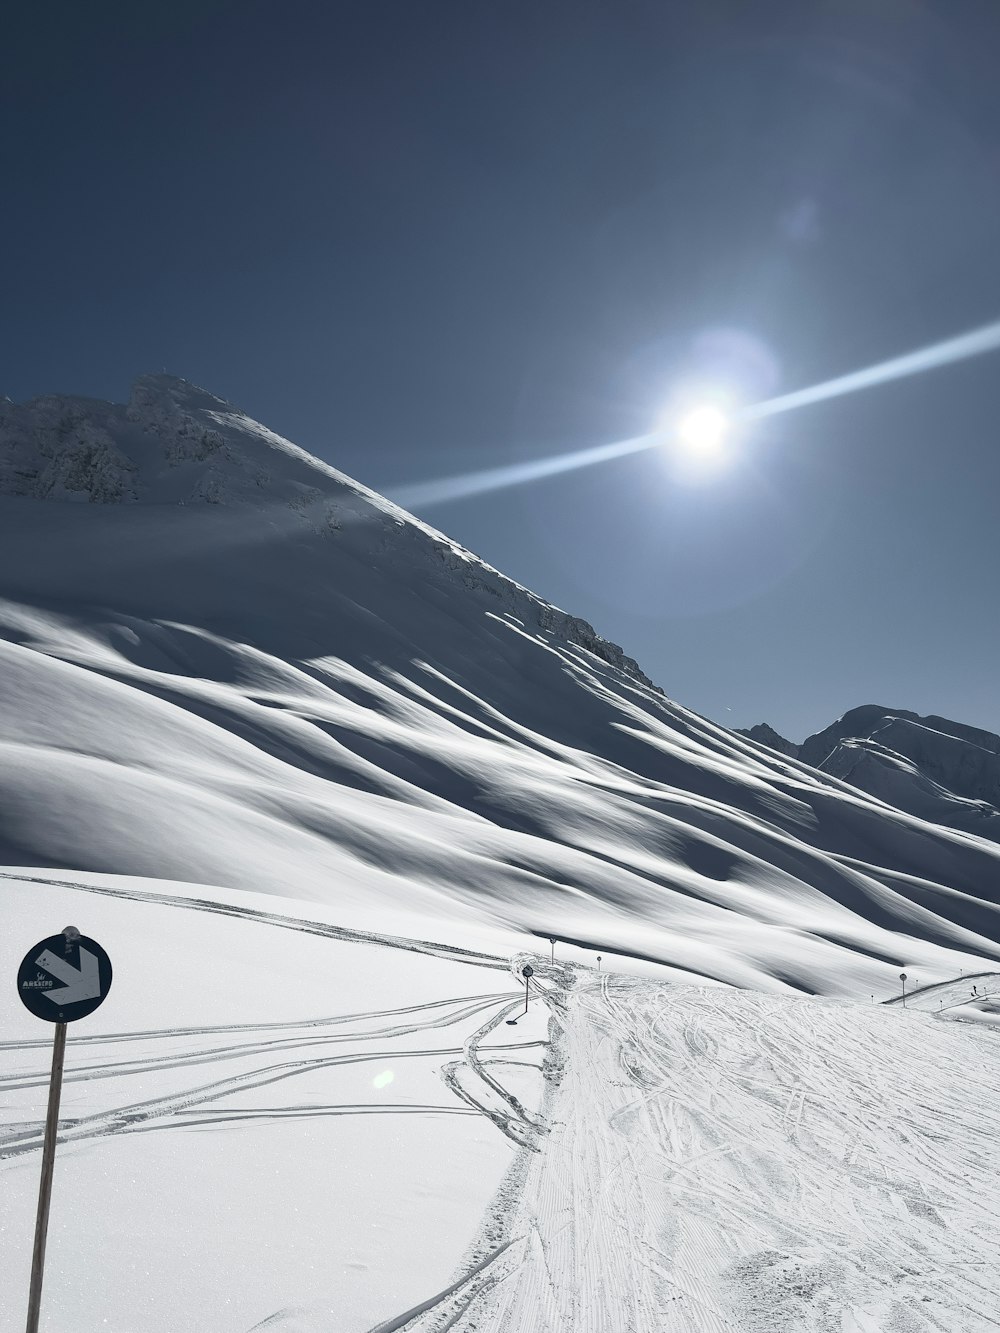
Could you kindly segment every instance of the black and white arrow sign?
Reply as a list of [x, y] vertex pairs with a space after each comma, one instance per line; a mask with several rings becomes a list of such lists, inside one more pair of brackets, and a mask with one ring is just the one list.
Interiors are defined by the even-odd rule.
[[47, 1000], [62, 1007], [101, 996], [99, 961], [95, 954], [81, 946], [79, 950], [79, 969], [76, 968], [47, 949], [36, 960], [36, 964], [66, 984], [61, 988], [43, 992]]
[[18, 973], [17, 984], [22, 1003], [37, 1017], [53, 1023], [66, 1023], [88, 1016], [103, 1002], [111, 986], [112, 969], [109, 957], [100, 945], [70, 929], [40, 942], [26, 954]]

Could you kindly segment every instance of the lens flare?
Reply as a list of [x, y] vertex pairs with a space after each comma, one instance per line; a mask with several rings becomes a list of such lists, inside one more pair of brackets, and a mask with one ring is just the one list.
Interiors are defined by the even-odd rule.
[[[714, 449], [720, 444], [730, 423], [752, 422], [795, 409], [912, 376], [1000, 349], [1000, 321], [822, 383], [753, 404], [727, 418], [720, 412], [723, 424], [712, 427], [704, 414], [718, 410], [705, 407], [693, 411], [679, 423], [682, 436], [689, 430], [704, 443], [715, 435]], [[661, 431], [556, 456], [394, 488], [392, 498], [404, 508], [423, 508], [514, 486], [662, 446], [665, 432]]]

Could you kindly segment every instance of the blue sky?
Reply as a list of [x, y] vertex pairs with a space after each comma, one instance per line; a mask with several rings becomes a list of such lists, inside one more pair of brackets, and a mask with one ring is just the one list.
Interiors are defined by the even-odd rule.
[[[595, 446], [647, 431], [678, 388], [691, 383], [737, 387], [748, 399], [793, 391], [1000, 319], [1000, 86], [994, 76], [1000, 12], [991, 0], [874, 0], [750, 5], [709, 0], [284, 3], [50, 4], [15, 5], [5, 40], [0, 391], [18, 400], [49, 391], [123, 399], [135, 374], [164, 368], [210, 388], [363, 482], [391, 495], [406, 485]], [[676, 476], [660, 450], [417, 511], [498, 567], [616, 639], [678, 701], [734, 726], [766, 720], [797, 740], [863, 701], [931, 711], [1000, 731], [998, 354], [773, 417], [746, 433], [730, 465], [697, 485]]]

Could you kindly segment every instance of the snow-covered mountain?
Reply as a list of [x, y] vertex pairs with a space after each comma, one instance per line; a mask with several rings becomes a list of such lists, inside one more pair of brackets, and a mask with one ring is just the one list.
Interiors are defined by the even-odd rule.
[[1000, 736], [934, 715], [923, 717], [911, 712], [874, 705], [854, 708], [823, 731], [809, 737], [799, 750], [799, 758], [818, 767], [827, 767], [837, 747], [849, 741], [872, 742], [910, 761], [926, 777], [963, 799], [985, 801], [995, 806], [1000, 805]]
[[1000, 911], [993, 897], [1000, 861], [987, 814], [941, 826], [937, 804], [911, 811], [889, 791], [872, 793], [704, 720], [668, 699], [619, 648], [433, 530], [202, 390], [163, 375], [140, 379], [127, 406], [56, 397], [4, 408], [0, 420], [0, 654], [0, 861], [220, 885], [333, 902], [346, 918], [388, 906], [446, 920], [489, 920], [515, 933], [557, 936], [736, 984], [845, 993], [888, 987], [904, 962], [944, 978], [969, 961], [1000, 958]]
[[795, 746], [764, 723], [740, 733], [831, 774], [876, 797], [925, 820], [969, 832], [994, 841], [1000, 841], [1000, 736], [947, 719], [867, 704], [851, 710], [828, 727]]
[[800, 746], [782, 736], [767, 723], [760, 723], [748, 729], [736, 729], [736, 734], [743, 735], [786, 756], [794, 758], [798, 757]]
[[[900, 714], [853, 717], [805, 763], [767, 732], [741, 737], [674, 704], [621, 650], [436, 532], [205, 392], [162, 375], [140, 379], [127, 406], [56, 398], [0, 407], [0, 857], [0, 976], [12, 977], [32, 944], [72, 922], [109, 949], [116, 974], [106, 1003], [69, 1032], [42, 1320], [50, 1333], [586, 1333], [989, 1332], [1000, 1298], [995, 1191], [1000, 1074], [996, 1056], [999, 847], [960, 781], [983, 782], [989, 763], [967, 770], [968, 732]], [[23, 1327], [51, 1037], [6, 985], [0, 993], [0, 1328]]]

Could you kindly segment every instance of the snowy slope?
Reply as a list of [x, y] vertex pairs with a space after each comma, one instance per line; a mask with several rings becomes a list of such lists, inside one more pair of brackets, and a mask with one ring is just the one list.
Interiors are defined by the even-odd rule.
[[1000, 1304], [996, 1236], [1000, 1205], [991, 1183], [1000, 1165], [993, 1119], [1000, 1106], [1000, 1076], [995, 1033], [937, 1023], [933, 1016], [878, 1006], [788, 998], [588, 975], [567, 991], [564, 978], [555, 978], [550, 1002], [562, 1026], [566, 1076], [552, 1100], [546, 1149], [529, 1164], [524, 1191], [500, 1238], [512, 1243], [494, 1260], [450, 1328], [456, 1333], [506, 1333], [513, 1329], [583, 1333], [625, 1328], [638, 1333], [829, 1333], [926, 1333], [944, 1329], [975, 1333], [996, 1328]]
[[[528, 955], [502, 956], [490, 931], [472, 931], [465, 953], [378, 933], [344, 931], [335, 911], [260, 895], [106, 877], [36, 876], [6, 882], [0, 973], [11, 976], [23, 947], [64, 921], [79, 921], [112, 952], [116, 980], [102, 1008], [70, 1029], [43, 1312], [47, 1333], [446, 1333], [987, 1333], [1000, 1303], [997, 1257], [1000, 1073], [996, 1032], [896, 1006], [687, 985], [598, 972], [568, 945], [535, 956], [528, 1016], [513, 976]], [[0, 1328], [23, 1323], [50, 1031], [20, 1008], [9, 986], [3, 996], [0, 1077]]]
[[805, 762], [825, 767], [838, 746], [852, 740], [870, 740], [910, 761], [923, 775], [960, 798], [1000, 805], [1000, 737], [992, 733], [936, 716], [923, 717], [909, 712], [870, 705], [851, 710], [828, 728], [808, 738], [800, 748], [798, 757]]
[[[472, 955], [394, 941], [373, 930], [352, 936], [319, 912], [268, 920], [276, 900], [200, 889], [197, 900], [166, 883], [87, 881], [92, 890], [4, 878], [0, 975], [12, 978], [25, 950], [50, 931], [76, 920], [110, 952], [116, 975], [103, 1007], [69, 1029], [43, 1307], [45, 1333], [241, 1333], [295, 1305], [321, 1303], [325, 1317], [313, 1327], [356, 1333], [450, 1281], [481, 1216], [510, 1167], [514, 1147], [483, 1111], [494, 1110], [485, 1082], [467, 1069], [463, 1046], [485, 1022], [520, 1008], [523, 995], [501, 957], [482, 951]], [[52, 1030], [27, 1013], [8, 983], [0, 1003], [0, 1329], [23, 1329]], [[511, 1050], [481, 1057], [516, 1062], [505, 1074], [528, 1104], [540, 1097], [540, 1045], [546, 1023], [531, 1016], [505, 1039]], [[445, 1067], [468, 1093], [463, 1101], [441, 1077]]]
[[872, 705], [852, 709], [825, 729], [808, 737], [800, 746], [785, 739], [766, 723], [738, 732], [782, 754], [796, 758], [844, 780], [854, 786], [927, 821], [965, 829], [996, 841], [1000, 801], [1000, 736], [947, 719]]
[[[902, 739], [887, 730], [878, 732], [878, 738], [852, 738], [841, 741], [823, 762], [823, 770], [896, 807], [929, 822], [955, 829], [961, 829], [992, 841], [1000, 841], [1000, 810], [988, 800], [961, 796], [928, 775], [928, 771], [941, 771], [937, 752], [929, 763], [927, 759], [916, 761], [892, 747], [892, 743], [909, 740], [913, 728], [906, 727]], [[932, 740], [928, 748], [926, 737], [921, 737], [919, 748], [926, 754], [927, 749], [936, 750]], [[944, 743], [950, 748], [950, 737]]]
[[356, 920], [368, 910], [419, 910], [454, 939], [475, 920], [658, 961], [683, 974], [752, 986], [851, 994], [889, 991], [902, 964], [940, 979], [998, 958], [1000, 919], [995, 896], [1000, 850], [991, 840], [929, 822], [686, 712], [650, 683], [622, 651], [441, 536], [203, 391], [159, 375], [139, 381], [128, 406], [51, 399], [5, 410], [0, 442], [7, 490], [0, 511], [0, 864], [78, 869], [220, 885], [325, 901]]
[[[988, 811], [925, 773], [904, 737], [838, 737], [843, 770], [815, 767], [709, 723], [669, 700], [619, 649], [448, 540], [204, 392], [167, 377], [143, 378], [126, 406], [58, 399], [0, 408], [0, 858], [0, 974], [10, 977], [33, 942], [73, 922], [112, 953], [116, 981], [104, 1006], [70, 1030], [43, 1313], [47, 1333], [589, 1333], [979, 1333], [996, 1328], [995, 1120], [1000, 1111], [995, 998], [1000, 957], [999, 852]], [[0, 1328], [23, 1325], [50, 1035], [7, 988], [0, 992]], [[906, 1009], [890, 1003], [904, 969], [921, 991]], [[861, 764], [878, 764], [881, 787], [854, 786]], [[536, 968], [524, 1017], [520, 973], [526, 959]]]
[[874, 705], [867, 705], [851, 710], [824, 730], [808, 738], [799, 749], [798, 757], [809, 764], [823, 765], [837, 745], [847, 740], [862, 738], [874, 740], [915, 763], [925, 774], [960, 797], [986, 800], [1000, 805], [1000, 737], [984, 730], [932, 715], [924, 717], [911, 712]]
[[[853, 709], [826, 729], [808, 738], [796, 751], [797, 757], [896, 807], [929, 822], [969, 832], [996, 842], [1000, 837], [1000, 736], [937, 716], [922, 717], [914, 713], [869, 705]], [[757, 738], [773, 745], [773, 741], [761, 735]]]

